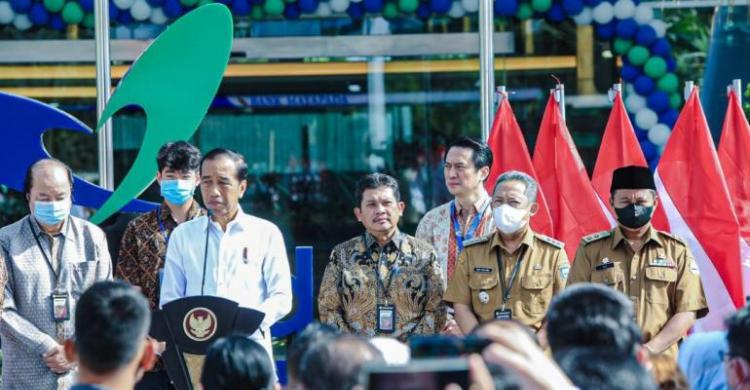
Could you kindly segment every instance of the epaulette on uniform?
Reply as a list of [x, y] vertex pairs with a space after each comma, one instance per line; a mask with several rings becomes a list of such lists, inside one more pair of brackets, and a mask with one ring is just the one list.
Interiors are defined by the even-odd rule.
[[613, 231], [601, 231], [584, 237], [583, 236], [582, 240], [584, 244], [589, 244], [595, 241], [611, 236], [612, 232]]
[[472, 245], [488, 242], [492, 236], [493, 235], [490, 234], [475, 238], [462, 242], [464, 247], [465, 248]]
[[547, 236], [540, 234], [536, 234], [535, 236], [542, 241], [560, 249], [564, 248], [564, 243], [562, 242]]
[[657, 232], [661, 235], [679, 242], [680, 243], [684, 245], [687, 245], [685, 241], [682, 238], [675, 234], [664, 231], [657, 230]]

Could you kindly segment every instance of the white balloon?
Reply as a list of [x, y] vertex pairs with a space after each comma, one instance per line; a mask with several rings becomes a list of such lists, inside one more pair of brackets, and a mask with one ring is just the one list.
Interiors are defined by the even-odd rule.
[[625, 83], [625, 95], [628, 96], [634, 94], [636, 94], [636, 92], [633, 84], [629, 83]]
[[648, 131], [648, 139], [657, 146], [661, 146], [665, 144], [669, 138], [671, 131], [667, 125], [659, 123], [651, 127]]
[[640, 3], [636, 8], [634, 18], [636, 22], [640, 25], [646, 24], [652, 20], [653, 16], [653, 11], [652, 7], [645, 3]]
[[653, 110], [646, 108], [640, 110], [636, 113], [635, 120], [636, 124], [642, 129], [649, 129], [654, 126], [658, 123], [658, 116]]
[[453, 2], [449, 11], [448, 14], [451, 18], [459, 18], [464, 16], [465, 15], [465, 11], [462, 6], [460, 1], [453, 1]]
[[592, 20], [592, 12], [590, 7], [584, 7], [581, 12], [577, 15], [573, 17], [573, 19], [577, 25], [590, 25]]
[[647, 99], [637, 94], [633, 93], [634, 94], [629, 94], [625, 100], [625, 105], [629, 112], [634, 112], [636, 113], [647, 107]]
[[136, 0], [113, 0], [114, 3], [119, 9], [124, 10], [130, 9], [134, 4]]
[[13, 20], [13, 24], [15, 28], [21, 31], [24, 31], [32, 27], [32, 23], [27, 14], [16, 14], [16, 15]]
[[164, 13], [162, 8], [152, 8], [151, 18], [150, 16], [150, 22], [157, 25], [161, 25], [165, 24], [168, 20], [167, 16]]
[[342, 13], [346, 12], [346, 11], [349, 6], [349, 0], [331, 0], [330, 2], [330, 6], [333, 12], [338, 13]]
[[614, 15], [614, 8], [612, 4], [605, 1], [593, 8], [592, 12], [592, 16], [594, 21], [600, 24], [607, 24], [613, 19]]
[[479, 6], [479, 1], [477, 0], [461, 0], [461, 4], [465, 11], [469, 13], [474, 13], [478, 12]]
[[317, 9], [316, 10], [316, 14], [321, 17], [327, 17], [332, 15], [332, 10], [328, 2], [320, 2]]
[[150, 18], [152, 10], [149, 4], [144, 0], [136, 0], [130, 10], [132, 17], [137, 21], [144, 21]]
[[668, 27], [666, 23], [665, 22], [661, 20], [655, 19], [650, 22], [651, 27], [655, 30], [658, 37], [663, 37], [666, 35], [666, 31]]
[[350, 0], [351, 3], [358, 3], [364, 1], [362, 0]]
[[635, 3], [631, 0], [618, 0], [614, 5], [614, 15], [616, 18], [621, 20], [633, 17], [636, 11], [636, 7]]
[[5, 1], [0, 1], [0, 24], [10, 24], [14, 20], [15, 14], [9, 2]]

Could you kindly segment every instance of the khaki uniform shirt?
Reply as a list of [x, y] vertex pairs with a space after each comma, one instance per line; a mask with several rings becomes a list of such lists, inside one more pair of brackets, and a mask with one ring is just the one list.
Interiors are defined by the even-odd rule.
[[[647, 342], [659, 333], [673, 315], [680, 312], [696, 311], [698, 318], [705, 316], [708, 311], [706, 301], [697, 266], [690, 250], [684, 242], [667, 233], [651, 228], [647, 233], [647, 238], [639, 252], [635, 253], [619, 228], [584, 237], [578, 249], [570, 274], [569, 285], [582, 282], [590, 282], [607, 284], [629, 297], [633, 303], [637, 322], [643, 333], [643, 341]], [[677, 348], [676, 344], [664, 352], [671, 356], [676, 356]]]
[[[512, 255], [503, 247], [498, 232], [465, 243], [464, 251], [460, 254], [455, 275], [449, 282], [444, 300], [448, 302], [469, 305], [481, 322], [495, 319], [495, 312], [504, 307], [512, 311], [512, 317], [538, 331], [553, 295], [562, 290], [565, 286], [569, 268], [568, 260], [562, 243], [528, 229], [524, 236], [520, 247]], [[522, 253], [521, 262], [515, 279], [510, 289], [510, 296], [507, 302], [503, 302], [503, 287], [507, 289], [516, 263]], [[505, 278], [504, 282], [500, 282], [501, 274], [498, 267], [497, 251], [499, 251]]]

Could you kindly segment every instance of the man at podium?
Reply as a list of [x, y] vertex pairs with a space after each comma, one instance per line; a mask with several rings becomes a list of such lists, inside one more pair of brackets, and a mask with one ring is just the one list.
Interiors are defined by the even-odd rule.
[[283, 238], [280, 231], [273, 223], [244, 213], [238, 203], [247, 188], [247, 165], [242, 155], [227, 149], [219, 148], [207, 153], [200, 162], [200, 189], [209, 215], [200, 217], [179, 225], [171, 235], [167, 251], [165, 268], [160, 297], [160, 306], [183, 297], [202, 295], [218, 296], [235, 301], [241, 306], [261, 311], [266, 315], [260, 327], [251, 337], [263, 346], [273, 361], [270, 327], [289, 312], [292, 306], [291, 276]]

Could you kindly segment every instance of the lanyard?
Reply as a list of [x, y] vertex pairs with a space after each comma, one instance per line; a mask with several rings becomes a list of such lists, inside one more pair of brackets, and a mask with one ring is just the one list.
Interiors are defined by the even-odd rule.
[[470, 222], [470, 226], [465, 235], [461, 235], [461, 228], [458, 220], [455, 200], [451, 202], [450, 207], [451, 219], [455, 234], [459, 254], [463, 249], [463, 241], [472, 239], [475, 233], [490, 202], [487, 203], [473, 218]]
[[161, 220], [162, 206], [159, 206], [159, 208], [157, 211], [157, 217], [158, 227], [161, 233], [164, 237], [166, 245], [168, 246], [169, 240], [169, 235], [166, 230], [162, 218]]
[[505, 272], [502, 260], [501, 252], [500, 248], [497, 248], [496, 254], [500, 279], [501, 289], [503, 292], [502, 300], [503, 298], [503, 311], [505, 308], [505, 304], [510, 298], [511, 290], [514, 284], [515, 280], [520, 268], [521, 263], [527, 247], [524, 246], [521, 250], [517, 259], [511, 275], [506, 289], [505, 282]]
[[[57, 286], [59, 276], [58, 272], [56, 272], [53, 264], [40, 242], [37, 232], [34, 229], [31, 220], [32, 217], [29, 217], [28, 221], [31, 231], [34, 236], [36, 243], [44, 258], [46, 263], [55, 277]], [[67, 241], [66, 237], [69, 232], [72, 221], [68, 220], [68, 224], [66, 228], [66, 234], [63, 238], [63, 241], [60, 250], [60, 269], [62, 270], [64, 259], [64, 248]], [[54, 257], [55, 253], [49, 253]]]
[[[398, 273], [400, 267], [398, 265], [399, 258], [401, 255], [401, 248], [399, 244], [398, 250], [394, 263], [393, 269], [389, 272], [387, 285], [384, 285], [380, 272], [380, 267], [385, 257], [385, 247], [381, 248], [378, 260], [376, 267], [376, 274], [377, 284], [376, 301], [380, 294], [381, 289], [386, 299], [386, 303], [390, 300], [390, 296], [389, 291], [394, 275]], [[371, 250], [368, 247], [368, 257], [371, 258], [372, 254]], [[364, 241], [366, 244], [366, 237], [362, 236]]]

